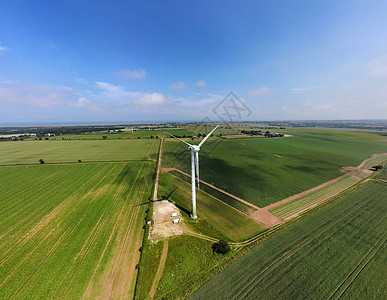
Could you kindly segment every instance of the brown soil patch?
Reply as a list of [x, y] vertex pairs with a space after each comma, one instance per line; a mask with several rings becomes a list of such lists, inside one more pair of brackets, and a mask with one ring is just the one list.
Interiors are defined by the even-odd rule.
[[283, 157], [277, 154], [275, 154], [273, 155], [279, 158], [281, 158]]
[[259, 209], [250, 214], [249, 217], [250, 217], [254, 220], [262, 224], [266, 227], [269, 228], [274, 226], [283, 222], [283, 220], [277, 216], [276, 216], [272, 214], [267, 210], [262, 208], [259, 208]]
[[183, 234], [183, 226], [182, 222], [173, 225], [172, 220], [179, 217], [182, 221], [182, 216], [176, 217], [171, 217], [172, 213], [179, 212], [178, 208], [172, 203], [167, 200], [160, 201], [154, 202], [154, 208], [153, 217], [154, 223], [150, 231], [149, 235], [149, 239], [156, 240], [163, 238], [166, 238], [170, 236]]

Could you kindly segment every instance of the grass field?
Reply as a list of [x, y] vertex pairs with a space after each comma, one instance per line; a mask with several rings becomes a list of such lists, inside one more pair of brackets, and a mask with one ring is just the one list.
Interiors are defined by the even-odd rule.
[[197, 221], [189, 221], [189, 214], [191, 211], [191, 185], [180, 180], [167, 173], [161, 173], [159, 184], [159, 196], [166, 196], [180, 207], [186, 214], [186, 218], [187, 222], [192, 222], [192, 226], [194, 226], [204, 234], [217, 238], [222, 238], [226, 237], [228, 240], [237, 241], [243, 240], [256, 234], [265, 228], [243, 214], [208, 195], [199, 190], [197, 192], [197, 213], [199, 217]]
[[242, 257], [192, 295], [191, 299], [297, 299], [301, 298], [316, 299], [385, 299], [387, 295], [386, 283], [383, 274], [387, 272], [385, 245], [386, 241], [387, 193], [387, 183], [372, 181], [360, 186], [354, 191], [330, 205], [324, 207], [295, 224], [254, 247]]
[[[217, 190], [213, 188], [212, 187], [202, 183], [200, 186], [201, 190], [206, 192], [227, 204], [246, 214], [248, 214], [254, 211], [254, 209], [250, 206], [237, 200], [232, 197]], [[191, 177], [174, 170], [169, 172], [171, 174], [181, 179], [190, 184], [191, 184]]]
[[183, 299], [187, 294], [189, 292], [203, 284], [208, 275], [209, 269], [226, 258], [221, 255], [213, 255], [211, 248], [211, 242], [188, 236], [181, 237], [169, 239], [169, 251], [163, 276], [160, 281], [155, 299]]
[[[264, 138], [224, 141], [226, 140], [208, 140], [203, 146], [200, 152], [201, 179], [256, 205], [262, 207], [306, 190], [337, 177], [341, 175], [340, 168], [346, 166], [356, 166], [373, 154], [387, 151], [386, 143], [377, 142], [354, 138], [307, 133], [297, 133], [293, 137], [275, 138]], [[163, 167], [174, 167], [190, 174], [190, 154], [185, 145], [177, 141], [168, 140], [164, 148]]]
[[33, 164], [38, 163], [39, 159], [43, 159], [46, 163], [69, 162], [78, 162], [79, 159], [83, 162], [92, 161], [116, 161], [139, 160], [146, 160], [150, 157], [155, 160], [159, 145], [160, 140], [156, 139], [133, 139], [131, 140], [96, 140], [74, 141], [42, 141], [0, 142], [0, 165], [19, 164]]
[[72, 299], [101, 297], [106, 298], [128, 298], [133, 296], [136, 277], [136, 265], [140, 256], [139, 248], [142, 243], [145, 212], [151, 192], [152, 176], [155, 169], [155, 162], [139, 162], [12, 166], [0, 166], [0, 203], [2, 208], [0, 215], [0, 281], [1, 298], [36, 299], [51, 298]]
[[164, 132], [168, 132], [173, 135], [184, 136], [182, 135], [190, 136], [194, 134], [189, 130], [181, 128], [183, 129], [171, 129], [139, 130], [135, 130], [132, 133], [131, 130], [123, 130], [123, 132], [99, 132], [95, 133], [73, 134], [69, 134], [49, 137], [48, 140], [102, 140], [105, 136], [107, 140], [126, 139], [142, 139], [167, 137], [170, 136]]
[[294, 200], [279, 206], [269, 211], [283, 219], [287, 219], [293, 215], [302, 211], [308, 208], [313, 205], [317, 205], [322, 203], [328, 199], [350, 187], [360, 181], [362, 179], [349, 175], [330, 185], [312, 193], [303, 197]]
[[377, 177], [378, 178], [385, 180], [387, 180], [387, 163], [384, 163], [383, 168], [381, 172]]

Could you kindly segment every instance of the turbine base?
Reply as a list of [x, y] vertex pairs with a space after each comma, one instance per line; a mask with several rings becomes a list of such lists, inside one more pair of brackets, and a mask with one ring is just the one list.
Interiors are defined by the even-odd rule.
[[191, 214], [190, 213], [190, 217], [193, 219], [197, 219], [197, 218], [196, 214], [195, 216]]

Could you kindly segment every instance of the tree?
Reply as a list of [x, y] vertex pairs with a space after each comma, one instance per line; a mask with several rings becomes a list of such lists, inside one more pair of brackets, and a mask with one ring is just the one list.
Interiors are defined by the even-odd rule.
[[219, 253], [224, 255], [225, 254], [226, 254], [231, 250], [229, 245], [227, 241], [222, 240], [218, 240], [220, 241], [215, 243], [212, 245], [213, 252]]
[[43, 159], [39, 159], [39, 162], [40, 164], [44, 164], [44, 160]]
[[102, 136], [102, 139], [105, 139], [103, 140], [107, 139], [107, 136], [103, 135], [105, 136]]

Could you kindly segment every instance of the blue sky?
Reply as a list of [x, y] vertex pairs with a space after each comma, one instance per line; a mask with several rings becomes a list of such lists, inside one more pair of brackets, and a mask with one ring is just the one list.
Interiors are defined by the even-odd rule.
[[241, 117], [246, 120], [372, 119], [387, 119], [387, 1], [126, 1], [34, 1], [2, 0], [0, 6], [0, 124], [116, 123], [123, 122], [201, 120], [206, 117], [216, 120], [212, 110], [231, 90], [250, 110], [252, 114]]

